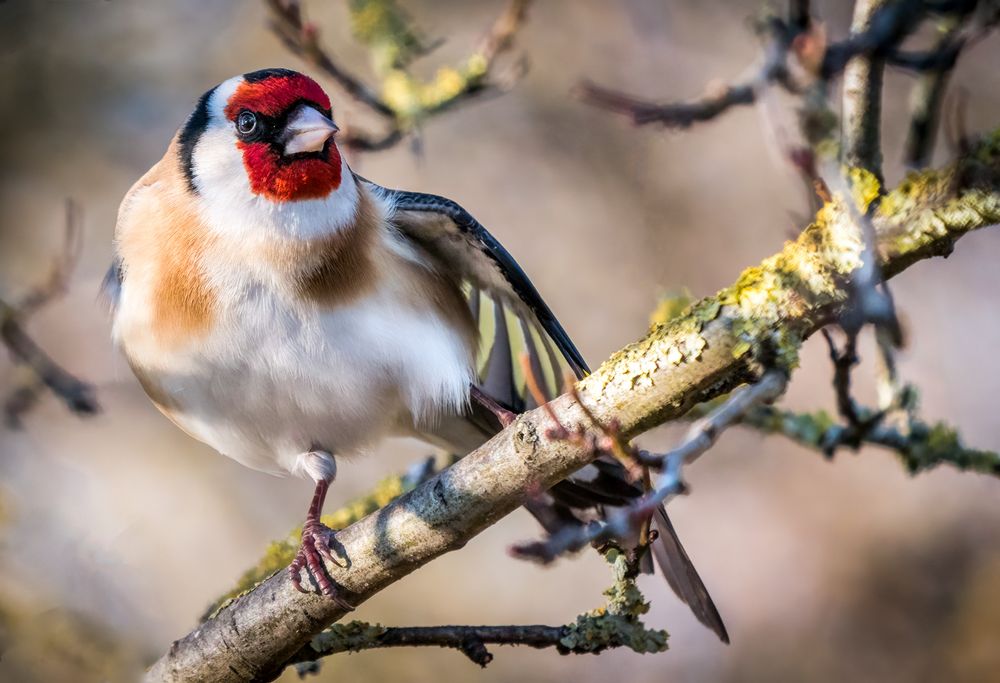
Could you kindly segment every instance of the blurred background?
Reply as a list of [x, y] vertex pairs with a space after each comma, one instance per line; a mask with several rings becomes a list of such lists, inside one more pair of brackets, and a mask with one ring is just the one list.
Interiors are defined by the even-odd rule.
[[[31, 333], [65, 368], [97, 384], [103, 414], [83, 422], [48, 395], [17, 431], [0, 427], [0, 681], [131, 681], [255, 561], [269, 542], [301, 522], [312, 484], [250, 472], [189, 438], [154, 410], [109, 342], [109, 324], [95, 293], [110, 259], [116, 208], [131, 183], [156, 161], [202, 91], [235, 74], [275, 65], [310, 71], [269, 33], [262, 3], [236, 1], [7, 0], [0, 6], [0, 294], [13, 298], [37, 282], [62, 244], [64, 198], [76, 198], [84, 211], [85, 247], [68, 295], [31, 321]], [[426, 122], [419, 156], [405, 143], [383, 153], [353, 157], [356, 170], [384, 185], [440, 193], [462, 202], [514, 253], [593, 365], [644, 332], [658, 296], [685, 288], [700, 297], [731, 283], [742, 269], [775, 252], [800, 224], [807, 207], [800, 180], [773, 151], [759, 110], [748, 106], [682, 133], [632, 128], [569, 97], [581, 77], [660, 100], [696, 97], [709, 81], [750, 75], [759, 47], [747, 24], [761, 0], [539, 0], [517, 40], [532, 69], [510, 93], [453, 110]], [[735, 429], [689, 471], [693, 494], [670, 504], [675, 523], [727, 622], [733, 643], [724, 647], [688, 613], [658, 576], [640, 579], [652, 607], [646, 623], [670, 630], [670, 651], [645, 657], [626, 651], [570, 658], [523, 648], [494, 648], [495, 660], [485, 672], [452, 651], [406, 649], [337, 656], [324, 661], [320, 681], [573, 681], [800, 680], [836, 681], [997, 680], [1000, 660], [1000, 481], [943, 467], [911, 478], [891, 454], [870, 449], [830, 461], [778, 438]], [[922, 416], [952, 421], [970, 446], [1000, 450], [996, 404], [1000, 318], [995, 311], [1000, 231], [986, 230], [962, 240], [949, 260], [920, 263], [892, 283], [912, 341], [899, 358], [902, 376], [922, 389]], [[467, 545], [388, 589], [358, 610], [357, 618], [393, 625], [461, 623], [563, 623], [601, 602], [610, 574], [594, 552], [542, 568], [508, 558], [506, 546], [540, 533], [530, 516], [518, 511]], [[426, 35], [446, 42], [416, 68], [426, 74], [466, 56], [503, 6], [503, 0], [400, 0]], [[1000, 124], [1000, 46], [989, 38], [963, 54], [951, 86], [969, 92], [968, 128], [977, 132]], [[342, 465], [328, 510], [430, 452], [417, 442], [392, 442], [371, 457]], [[810, 340], [784, 405], [801, 409], [832, 408], [831, 369], [821, 338]], [[370, 76], [367, 53], [351, 38], [345, 2], [311, 2], [307, 9], [341, 63]], [[887, 176], [898, 180], [911, 76], [889, 73], [884, 111]], [[814, 2], [832, 40], [846, 36], [851, 2]], [[368, 124], [368, 113], [331, 88], [339, 118]], [[648, 448], [666, 448], [684, 427], [658, 429], [642, 440]], [[859, 396], [873, 400], [870, 363], [855, 374]], [[0, 384], [6, 391], [16, 375], [0, 358]]]

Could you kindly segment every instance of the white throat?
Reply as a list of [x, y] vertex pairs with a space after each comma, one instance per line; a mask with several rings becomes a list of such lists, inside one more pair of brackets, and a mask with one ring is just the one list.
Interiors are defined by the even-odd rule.
[[242, 152], [236, 147], [230, 126], [223, 113], [226, 103], [238, 84], [239, 78], [222, 83], [212, 94], [208, 106], [212, 122], [203, 133], [196, 146], [193, 156], [193, 173], [200, 213], [211, 230], [225, 237], [252, 242], [277, 238], [308, 240], [330, 235], [351, 224], [355, 220], [359, 197], [358, 186], [346, 161], [341, 157], [341, 185], [325, 197], [317, 199], [285, 201], [274, 201], [252, 191], [244, 164]]
[[[196, 167], [195, 182], [199, 189], [198, 205], [203, 218], [211, 230], [223, 236], [242, 240], [273, 239], [310, 240], [330, 235], [351, 224], [355, 221], [359, 198], [358, 186], [350, 169], [345, 161], [341, 160], [342, 180], [340, 186], [325, 197], [317, 199], [277, 201], [252, 193], [239, 151], [233, 148], [235, 158], [232, 163], [222, 163], [217, 158], [211, 165], [213, 172], [209, 178]], [[218, 172], [228, 166], [226, 171]]]

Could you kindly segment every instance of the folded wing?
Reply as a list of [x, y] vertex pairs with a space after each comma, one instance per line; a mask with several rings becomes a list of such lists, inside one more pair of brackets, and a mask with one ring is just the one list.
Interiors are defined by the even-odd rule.
[[[559, 395], [567, 370], [579, 380], [589, 372], [583, 357], [519, 265], [507, 251], [475, 218], [454, 201], [435, 195], [387, 189], [359, 178], [393, 207], [393, 224], [402, 234], [417, 243], [443, 267], [462, 281], [473, 316], [479, 326], [481, 342], [477, 359], [480, 390], [516, 413], [537, 406], [526, 385], [520, 359], [525, 353], [547, 401]], [[550, 533], [557, 524], [578, 523], [589, 512], [626, 504], [643, 493], [629, 481], [623, 467], [616, 460], [600, 459], [552, 487], [548, 510], [531, 509]], [[654, 518], [660, 540], [653, 552], [674, 592], [690, 607], [697, 618], [727, 643], [729, 639], [719, 613], [661, 506]], [[461, 426], [443, 424], [427, 438], [460, 452], [476, 448], [500, 430], [500, 425], [491, 415], [474, 407]]]

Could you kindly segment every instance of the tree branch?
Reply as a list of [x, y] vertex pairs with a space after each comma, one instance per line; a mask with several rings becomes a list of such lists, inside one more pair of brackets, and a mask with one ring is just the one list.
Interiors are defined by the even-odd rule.
[[[746, 270], [734, 285], [693, 305], [686, 314], [664, 325], [654, 326], [646, 337], [619, 351], [577, 386], [589, 409], [585, 412], [570, 394], [557, 398], [549, 407], [563, 424], [583, 424], [589, 414], [605, 424], [615, 420], [626, 440], [669, 419], [680, 417], [697, 403], [719, 396], [758, 376], [761, 364], [792, 367], [803, 339], [840, 315], [848, 299], [842, 280], [858, 268], [863, 247], [844, 198], [835, 196], [796, 240], [758, 266]], [[442, 554], [457, 548], [527, 501], [528, 492], [549, 487], [589, 462], [594, 453], [587, 445], [546, 435], [552, 424], [544, 408], [521, 415], [515, 423], [474, 452], [385, 507], [338, 532], [341, 565], [328, 567], [342, 597], [356, 605]], [[148, 672], [147, 681], [204, 681], [273, 680], [317, 632], [345, 615], [343, 608], [318, 594], [299, 594], [281, 572], [240, 597], [179, 641]], [[951, 252], [954, 242], [968, 232], [1000, 221], [1000, 131], [985, 139], [951, 167], [910, 175], [899, 187], [884, 196], [872, 218], [883, 275], [889, 278], [919, 260]]]
[[594, 522], [585, 526], [567, 526], [543, 541], [515, 545], [510, 549], [514, 556], [548, 564], [565, 554], [579, 550], [589, 544], [600, 545], [628, 536], [662, 504], [686, 489], [682, 477], [682, 467], [710, 449], [722, 432], [740, 421], [749, 410], [761, 403], [775, 400], [783, 393], [787, 385], [787, 376], [784, 370], [769, 370], [754, 384], [738, 388], [720, 405], [692, 425], [683, 442], [667, 454], [656, 456], [641, 451], [638, 456], [643, 464], [664, 471], [656, 488], [629, 505], [607, 511], [604, 522]]
[[[693, 101], [657, 103], [587, 82], [578, 86], [576, 93], [587, 103], [629, 117], [634, 125], [659, 124], [671, 128], [685, 128], [697, 122], [710, 120], [736, 106], [754, 104], [763, 90], [776, 82], [789, 91], [799, 93], [805, 89], [800, 77], [806, 74], [826, 80], [836, 77], [854, 60], [888, 59], [908, 68], [916, 68], [922, 64], [927, 68], [943, 57], [936, 53], [918, 55], [898, 52], [892, 49], [915, 29], [931, 6], [919, 0], [860, 0], [857, 9], [866, 8], [862, 16], [856, 16], [851, 36], [842, 41], [827, 45], [820, 26], [808, 18], [809, 3], [803, 0], [792, 0], [788, 21], [772, 15], [761, 22], [761, 33], [767, 36], [764, 60], [758, 72], [750, 81], [718, 87], [708, 94]], [[845, 73], [845, 84], [858, 78], [860, 65], [850, 73]], [[789, 63], [789, 56], [794, 57], [794, 68]]]
[[931, 424], [916, 420], [908, 423], [906, 432], [883, 424], [878, 424], [858, 435], [851, 430], [850, 426], [837, 424], [830, 415], [823, 411], [804, 413], [779, 409], [773, 406], [758, 406], [747, 413], [741, 423], [766, 433], [783, 435], [804, 446], [819, 450], [830, 458], [840, 448], [858, 449], [863, 445], [873, 445], [889, 449], [898, 455], [910, 473], [914, 474], [947, 463], [961, 470], [996, 476], [1000, 476], [1000, 453], [965, 447], [955, 429], [943, 422]]
[[67, 200], [64, 242], [45, 279], [13, 305], [0, 299], [0, 340], [6, 347], [17, 365], [29, 371], [23, 382], [8, 395], [4, 406], [5, 420], [10, 427], [19, 427], [22, 415], [38, 402], [42, 388], [48, 388], [75, 414], [85, 416], [97, 413], [99, 409], [93, 386], [77, 378], [58, 365], [25, 331], [24, 324], [37, 312], [66, 293], [72, 273], [78, 261], [82, 246], [82, 221], [80, 208], [73, 200]]
[[315, 637], [309, 646], [294, 657], [292, 661], [313, 661], [318, 658], [340, 653], [392, 647], [437, 646], [459, 650], [473, 662], [484, 667], [492, 661], [493, 656], [486, 648], [487, 644], [506, 645], [525, 645], [539, 649], [550, 647], [558, 648], [562, 640], [568, 633], [568, 627], [539, 625], [481, 626], [384, 627], [378, 624], [354, 621], [341, 625], [336, 625]]
[[332, 654], [401, 646], [437, 646], [458, 649], [475, 663], [485, 667], [492, 659], [492, 654], [486, 649], [487, 644], [525, 645], [535, 648], [554, 648], [561, 654], [596, 654], [609, 649], [625, 647], [639, 653], [661, 652], [667, 650], [667, 635], [666, 631], [646, 628], [641, 619], [649, 608], [635, 582], [637, 572], [627, 555], [615, 548], [609, 548], [603, 554], [612, 567], [615, 582], [604, 593], [607, 598], [606, 605], [580, 615], [571, 623], [561, 626], [542, 625], [389, 627], [357, 621], [334, 625], [316, 636], [291, 659], [293, 663], [310, 662]]
[[[867, 170], [882, 180], [881, 163], [880, 123], [884, 59], [880, 56], [869, 52], [852, 57], [847, 63], [844, 72], [842, 119], [843, 125], [843, 143], [842, 160], [846, 165]], [[878, 12], [888, 6], [888, 0], [856, 0], [851, 30], [855, 34], [863, 34], [871, 29]]]
[[510, 88], [524, 73], [523, 62], [501, 77], [493, 74], [498, 57], [511, 49], [515, 35], [524, 23], [531, 0], [511, 0], [475, 50], [458, 68], [441, 68], [430, 82], [424, 82], [411, 75], [407, 67], [412, 60], [431, 51], [435, 45], [426, 45], [393, 0], [353, 0], [349, 6], [355, 36], [368, 47], [382, 82], [378, 92], [339, 64], [320, 40], [319, 27], [305, 20], [300, 0], [264, 0], [271, 13], [270, 27], [287, 48], [329, 77], [352, 98], [383, 119], [387, 129], [378, 135], [349, 125], [339, 139], [343, 146], [356, 151], [374, 152], [392, 148], [413, 131], [417, 122], [489, 92], [501, 92]]

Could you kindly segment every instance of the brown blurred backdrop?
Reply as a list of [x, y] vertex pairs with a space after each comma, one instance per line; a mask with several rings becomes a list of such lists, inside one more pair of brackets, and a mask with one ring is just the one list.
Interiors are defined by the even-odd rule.
[[[32, 333], [65, 367], [98, 384], [103, 415], [81, 422], [48, 397], [19, 432], [1, 429], [0, 681], [127, 680], [193, 625], [201, 610], [259, 556], [267, 543], [300, 522], [311, 490], [308, 482], [276, 479], [244, 469], [186, 437], [153, 409], [108, 341], [108, 323], [94, 293], [110, 258], [116, 206], [131, 183], [156, 161], [202, 91], [232, 75], [268, 66], [305, 67], [269, 34], [260, 2], [180, 0], [6, 0], [0, 6], [0, 293], [12, 297], [42, 277], [61, 240], [64, 197], [79, 199], [85, 213], [86, 245], [70, 294], [32, 323]], [[581, 76], [659, 99], [694, 97], [711, 81], [749, 74], [758, 46], [746, 23], [761, 0], [539, 0], [517, 42], [532, 62], [529, 74], [511, 93], [442, 115], [424, 126], [422, 159], [405, 145], [354, 160], [356, 169], [385, 185], [441, 193], [462, 202], [516, 255], [593, 364], [642, 333], [660, 292], [687, 287], [695, 296], [711, 293], [782, 244], [806, 209], [800, 182], [773, 153], [757, 109], [745, 108], [683, 133], [633, 129], [568, 97]], [[886, 453], [842, 454], [832, 463], [781, 440], [734, 430], [690, 471], [693, 494], [670, 505], [679, 530], [726, 619], [734, 643], [727, 648], [699, 626], [658, 577], [641, 583], [653, 606], [648, 622], [670, 630], [670, 652], [650, 657], [623, 651], [592, 657], [562, 658], [552, 652], [495, 648], [495, 662], [483, 673], [457, 653], [433, 650], [379, 651], [327, 659], [321, 680], [411, 681], [986, 680], [1000, 676], [1000, 481], [943, 468], [912, 478]], [[892, 284], [912, 337], [900, 360], [903, 377], [921, 387], [923, 416], [953, 421], [971, 446], [1000, 449], [996, 407], [1000, 321], [996, 313], [998, 231], [988, 230], [962, 241], [950, 260], [919, 264]], [[391, 624], [564, 622], [600, 603], [609, 574], [593, 553], [543, 569], [507, 558], [506, 545], [539, 534], [529, 516], [517, 512], [468, 545], [387, 590], [359, 610], [356, 617]], [[402, 1], [427, 34], [447, 41], [422, 66], [427, 72], [467, 53], [504, 2]], [[952, 85], [970, 94], [969, 129], [982, 130], [1000, 124], [1000, 48], [993, 38], [964, 53]], [[403, 441], [341, 467], [329, 509], [428, 452], [427, 446]], [[833, 406], [823, 341], [810, 341], [785, 405], [806, 409]], [[312, 1], [308, 9], [343, 62], [370, 75], [364, 51], [351, 40], [343, 4]], [[887, 173], [898, 179], [910, 76], [891, 74], [884, 111]], [[834, 39], [846, 35], [851, 3], [814, 2]], [[358, 120], [366, 114], [333, 90], [338, 117]], [[652, 448], [669, 446], [677, 431], [666, 427], [643, 440]], [[856, 379], [861, 396], [871, 399], [870, 365]], [[0, 386], [9, 387], [13, 374], [3, 358]]]

